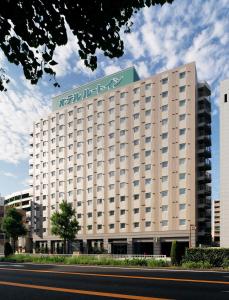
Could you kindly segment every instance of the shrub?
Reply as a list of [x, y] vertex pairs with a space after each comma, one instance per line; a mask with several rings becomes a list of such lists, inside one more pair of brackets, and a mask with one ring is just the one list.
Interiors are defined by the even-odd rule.
[[170, 266], [170, 263], [168, 261], [161, 259], [158, 260], [154, 259], [150, 259], [148, 260], [147, 261], [147, 266], [152, 267], [166, 267]]
[[4, 245], [4, 253], [5, 257], [7, 257], [13, 254], [13, 250], [11, 244], [8, 242], [7, 241]]
[[200, 262], [187, 261], [183, 263], [182, 262], [182, 266], [183, 268], [192, 269], [208, 269], [212, 267], [212, 265], [208, 262], [207, 261], [205, 262], [200, 261]]
[[211, 266], [216, 267], [222, 267], [224, 263], [227, 260], [229, 260], [229, 248], [188, 248], [190, 249], [186, 249], [186, 252], [184, 257], [183, 262], [208, 262]]
[[225, 258], [222, 265], [223, 268], [229, 268], [229, 258]]
[[175, 240], [172, 241], [170, 256], [171, 256], [171, 261], [172, 265], [177, 265], [179, 264], [178, 249], [177, 241]]

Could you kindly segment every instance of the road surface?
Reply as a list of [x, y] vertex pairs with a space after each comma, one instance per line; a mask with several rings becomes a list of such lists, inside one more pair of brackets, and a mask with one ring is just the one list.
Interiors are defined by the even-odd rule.
[[4, 263], [0, 263], [0, 300], [41, 300], [45, 299], [52, 300], [76, 300], [86, 299], [90, 300], [105, 299], [121, 299], [142, 300], [165, 299], [196, 299], [208, 300], [229, 299], [229, 272], [208, 272], [186, 271], [160, 270], [118, 268], [108, 267], [74, 266], [40, 265], [32, 264]]

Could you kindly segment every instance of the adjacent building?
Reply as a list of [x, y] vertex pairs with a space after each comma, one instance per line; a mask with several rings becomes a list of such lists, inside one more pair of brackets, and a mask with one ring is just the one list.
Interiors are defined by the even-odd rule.
[[21, 212], [23, 216], [24, 222], [28, 231], [27, 235], [24, 237], [19, 237], [18, 242], [18, 248], [20, 252], [31, 252], [33, 248], [32, 241], [32, 236], [34, 228], [33, 228], [36, 221], [35, 220], [34, 212], [36, 211], [35, 209], [35, 205], [33, 201], [33, 198], [31, 194], [30, 189], [26, 189], [26, 190], [16, 192], [10, 195], [6, 196], [4, 201], [5, 209], [6, 211], [8, 207], [13, 207], [20, 211]]
[[1, 230], [1, 223], [4, 216], [4, 197], [1, 196], [1, 193], [0, 195], [0, 254], [3, 254], [4, 252], [4, 235], [2, 231]]
[[228, 183], [229, 165], [229, 79], [228, 79], [221, 82], [220, 89], [220, 202], [221, 206], [220, 213], [220, 247], [229, 247], [229, 187]]
[[134, 68], [129, 68], [79, 87], [53, 98], [53, 111], [47, 116], [35, 122], [31, 133], [30, 172], [32, 179], [34, 201], [36, 205], [36, 225], [34, 229], [34, 241], [37, 247], [47, 245], [53, 252], [59, 247], [61, 241], [51, 234], [50, 216], [58, 209], [61, 201], [66, 200], [75, 208], [80, 227], [77, 239], [81, 250], [87, 252], [93, 247], [102, 247], [113, 253], [125, 253], [168, 254], [172, 240], [176, 240], [183, 246], [209, 243], [211, 234], [211, 150], [211, 117], [210, 86], [205, 82], [198, 82], [195, 63], [190, 63], [141, 80]]
[[214, 200], [213, 203], [214, 207], [213, 218], [213, 240], [215, 244], [219, 246], [220, 242], [220, 201], [218, 200]]

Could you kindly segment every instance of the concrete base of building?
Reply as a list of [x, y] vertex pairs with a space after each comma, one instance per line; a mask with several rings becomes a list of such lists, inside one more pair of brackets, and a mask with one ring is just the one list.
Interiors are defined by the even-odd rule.
[[[163, 255], [170, 256], [170, 252], [172, 241], [172, 239], [168, 239], [170, 240], [160, 238], [144, 239], [125, 238], [121, 239], [109, 239], [106, 238], [102, 239], [82, 239], [76, 240], [68, 245], [68, 253], [83, 254], [100, 254], [104, 253], [113, 254], [123, 254], [148, 255]], [[34, 253], [50, 253], [61, 254], [64, 250], [63, 241], [59, 240], [38, 240], [34, 242]], [[176, 239], [179, 244], [181, 249], [185, 250], [189, 245], [188, 239]]]

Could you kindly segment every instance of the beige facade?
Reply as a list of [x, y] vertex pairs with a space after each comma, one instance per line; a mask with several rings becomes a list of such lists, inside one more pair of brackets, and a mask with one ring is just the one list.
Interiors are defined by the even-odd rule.
[[229, 187], [228, 183], [229, 167], [229, 111], [229, 79], [228, 79], [221, 82], [220, 89], [220, 202], [221, 206], [220, 225], [220, 247], [229, 247], [229, 229], [228, 231], [229, 225]]
[[[198, 84], [195, 63], [191, 63], [142, 80], [138, 80], [127, 85], [64, 107], [54, 111], [47, 117], [35, 122], [31, 136], [30, 171], [33, 181], [33, 190], [34, 200], [38, 207], [36, 231], [34, 235], [34, 241], [53, 241], [59, 239], [51, 235], [50, 217], [63, 199], [71, 203], [75, 209], [81, 228], [77, 236], [83, 248], [99, 243], [112, 252], [118, 251], [116, 244], [124, 245], [128, 251], [143, 251], [139, 243], [154, 243], [154, 253], [159, 252], [162, 244], [176, 239], [181, 242], [187, 242], [193, 247], [197, 241], [202, 242], [210, 230], [210, 203], [208, 198], [210, 189], [207, 170], [210, 170], [210, 162], [206, 160], [206, 147], [210, 145], [210, 133], [201, 132], [206, 125], [206, 120], [200, 113], [210, 107], [210, 89], [206, 83]], [[145, 248], [151, 253], [149, 245]], [[211, 117], [209, 110], [207, 115]]]

